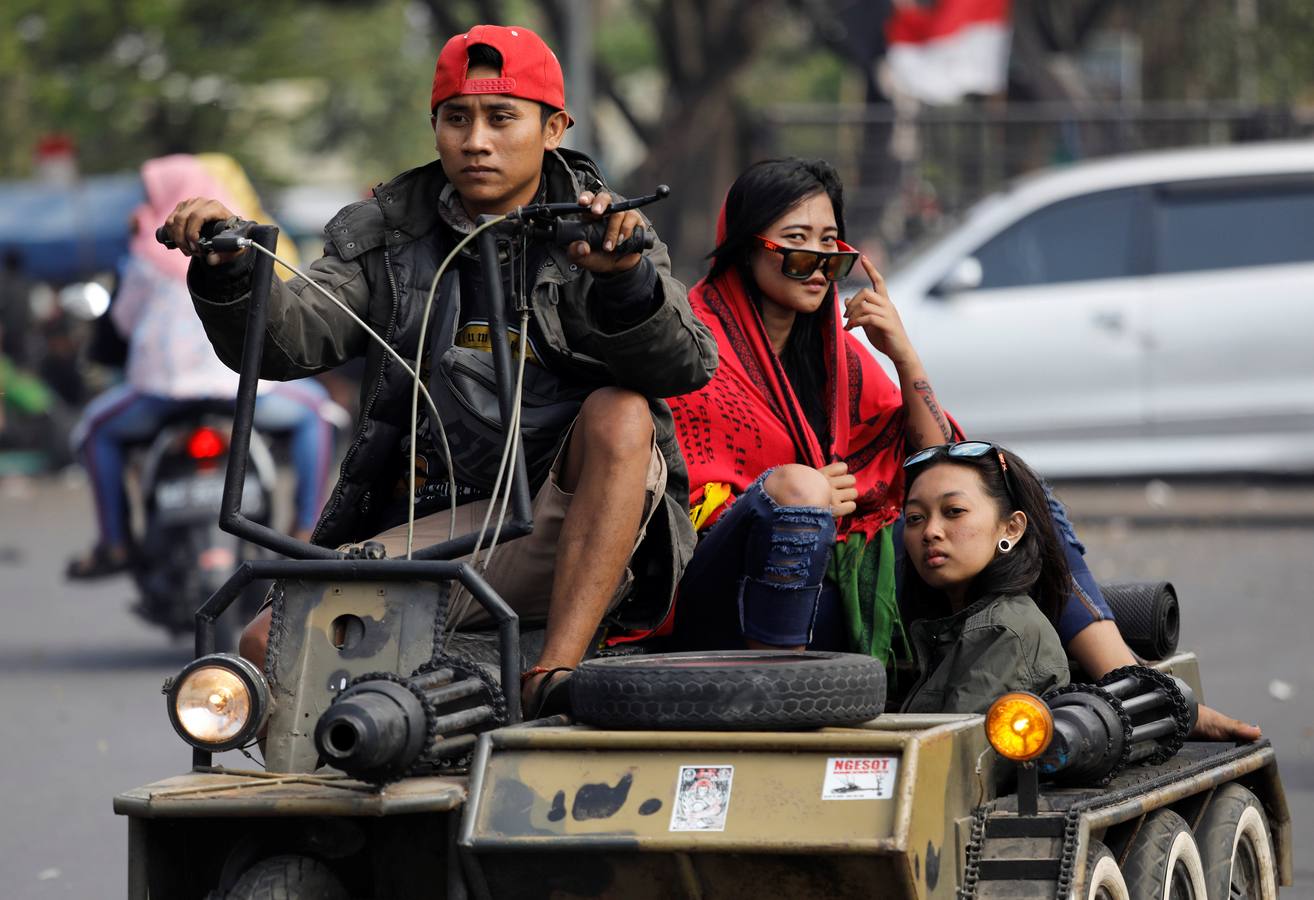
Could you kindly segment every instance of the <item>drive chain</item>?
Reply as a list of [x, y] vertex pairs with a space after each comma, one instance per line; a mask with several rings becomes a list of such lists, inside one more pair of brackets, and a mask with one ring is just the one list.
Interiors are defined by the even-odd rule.
[[974, 810], [969, 840], [966, 849], [963, 881], [958, 891], [958, 900], [971, 900], [975, 897], [977, 884], [979, 877], [979, 865], [983, 847], [985, 826], [988, 810], [987, 804], [982, 804]]
[[1172, 714], [1176, 727], [1173, 735], [1158, 742], [1159, 746], [1155, 753], [1144, 761], [1148, 765], [1161, 764], [1174, 756], [1181, 748], [1189, 734], [1192, 718], [1189, 706], [1183, 693], [1171, 675], [1143, 666], [1124, 666], [1109, 672], [1099, 681], [1100, 686], [1127, 677], [1133, 677], [1152, 682], [1168, 698], [1172, 705]]
[[[1077, 847], [1077, 837], [1081, 814], [1080, 810], [1074, 807], [1067, 810], [1064, 821], [1063, 847], [1060, 859], [1059, 873], [1056, 888], [1056, 900], [1068, 900], [1073, 890], [1073, 876]], [[1089, 880], [1089, 871], [1086, 876]]]

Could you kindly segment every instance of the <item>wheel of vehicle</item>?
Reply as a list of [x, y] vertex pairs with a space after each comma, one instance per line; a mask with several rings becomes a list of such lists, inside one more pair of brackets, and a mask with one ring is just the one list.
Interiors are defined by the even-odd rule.
[[1227, 784], [1216, 792], [1199, 824], [1197, 834], [1209, 900], [1272, 900], [1278, 896], [1275, 872], [1275, 858], [1266, 815], [1258, 799], [1246, 788], [1237, 784]]
[[855, 724], [875, 718], [883, 709], [886, 690], [884, 667], [874, 659], [857, 654], [811, 651], [722, 651], [593, 659], [582, 664], [570, 680], [570, 696], [575, 719], [605, 728], [720, 730], [798, 729]]
[[1102, 842], [1092, 841], [1087, 857], [1087, 889], [1085, 893], [1086, 900], [1130, 900], [1128, 886], [1112, 852]]
[[1207, 896], [1200, 853], [1190, 828], [1178, 814], [1168, 809], [1160, 809], [1149, 815], [1135, 836], [1126, 854], [1122, 868], [1130, 896], [1134, 900], [1206, 900]]
[[280, 855], [261, 860], [246, 871], [225, 896], [225, 900], [350, 900], [348, 892], [330, 868], [318, 859], [297, 855]]

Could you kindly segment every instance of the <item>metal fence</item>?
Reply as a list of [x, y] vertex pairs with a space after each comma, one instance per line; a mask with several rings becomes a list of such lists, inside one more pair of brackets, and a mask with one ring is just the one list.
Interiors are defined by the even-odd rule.
[[1048, 166], [1134, 151], [1298, 137], [1314, 133], [1314, 123], [1297, 118], [1288, 107], [1246, 107], [1224, 104], [1098, 104], [1012, 103], [966, 108], [924, 108], [905, 114], [889, 106], [776, 106], [765, 110], [758, 128], [753, 157], [792, 155], [825, 157], [838, 167], [846, 185], [846, 217], [851, 237], [895, 257], [927, 233], [937, 231], [973, 203], [1022, 174]]

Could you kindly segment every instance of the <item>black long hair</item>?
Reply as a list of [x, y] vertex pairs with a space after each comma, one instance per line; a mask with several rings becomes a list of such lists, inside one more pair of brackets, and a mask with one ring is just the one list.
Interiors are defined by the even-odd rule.
[[[940, 455], [906, 472], [905, 497], [919, 476], [933, 466], [947, 464], [973, 469], [979, 474], [987, 495], [995, 502], [1002, 520], [1018, 509], [1027, 516], [1027, 529], [1009, 553], [997, 555], [973, 580], [967, 591], [967, 606], [985, 596], [1027, 594], [1056, 628], [1060, 613], [1072, 589], [1072, 577], [1050, 510], [1048, 499], [1040, 479], [1027, 464], [1010, 451], [1001, 448], [1008, 466], [1006, 477], [995, 452], [972, 458], [953, 458]], [[903, 570], [904, 608], [912, 610], [934, 609], [947, 605], [943, 593], [926, 584], [912, 563], [911, 554], [905, 554]]]
[[[761, 310], [761, 293], [751, 274], [750, 257], [756, 246], [755, 238], [803, 200], [823, 192], [831, 199], [840, 240], [844, 240], [843, 189], [838, 173], [828, 162], [818, 159], [783, 158], [758, 161], [743, 172], [730, 188], [725, 201], [725, 237], [709, 255], [712, 262], [709, 278], [714, 278], [733, 268], [737, 269], [750, 296]], [[835, 295], [833, 287], [817, 312], [798, 314], [779, 360], [822, 447], [829, 443], [829, 426], [826, 401], [823, 327], [829, 322]]]

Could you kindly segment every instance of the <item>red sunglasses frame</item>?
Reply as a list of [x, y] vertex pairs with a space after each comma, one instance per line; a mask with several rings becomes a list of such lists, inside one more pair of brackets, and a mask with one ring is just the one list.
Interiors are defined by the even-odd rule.
[[[782, 258], [781, 265], [782, 274], [791, 279], [802, 281], [811, 277], [818, 269], [822, 269], [828, 281], [834, 282], [846, 277], [860, 256], [860, 251], [843, 241], [837, 239], [836, 243], [841, 249], [837, 251], [823, 251], [786, 247], [761, 235], [754, 235], [764, 249], [780, 254]], [[789, 254], [804, 253], [817, 257], [817, 263], [803, 275], [793, 274], [786, 270]], [[834, 277], [824, 270], [830, 260], [840, 257], [851, 257], [852, 261], [843, 274]]]

